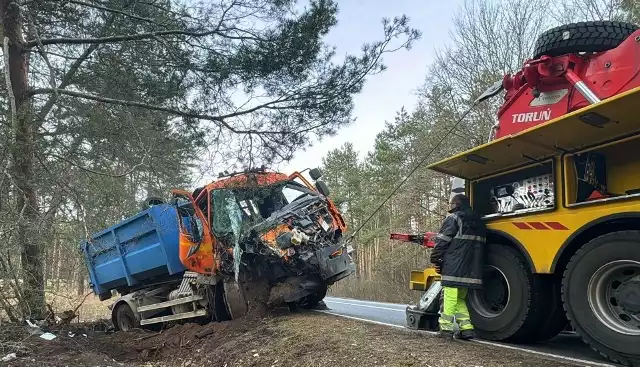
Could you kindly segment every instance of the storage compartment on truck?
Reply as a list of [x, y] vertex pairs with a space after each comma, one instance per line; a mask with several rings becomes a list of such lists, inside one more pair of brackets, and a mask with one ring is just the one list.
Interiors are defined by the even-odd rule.
[[178, 277], [186, 270], [179, 258], [179, 244], [177, 215], [175, 207], [167, 204], [163, 204], [154, 206], [92, 236], [88, 241], [84, 241], [81, 246], [88, 268], [91, 285], [95, 293], [103, 300], [111, 297], [111, 291], [115, 290], [122, 294], [141, 287], [160, 281]]
[[472, 198], [474, 210], [481, 216], [488, 217], [552, 209], [555, 207], [555, 181], [553, 173], [553, 161], [547, 161], [506, 173], [472, 182]]
[[625, 140], [613, 142], [606, 145], [578, 153], [565, 156], [564, 161], [565, 179], [565, 188], [567, 205], [572, 206], [605, 200], [622, 199], [640, 195], [640, 145], [640, 137], [636, 136]]

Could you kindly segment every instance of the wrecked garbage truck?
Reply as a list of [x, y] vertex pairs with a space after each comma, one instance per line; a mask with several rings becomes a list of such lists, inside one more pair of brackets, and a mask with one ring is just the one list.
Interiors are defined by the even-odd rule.
[[287, 175], [262, 169], [222, 174], [217, 180], [191, 193], [174, 189], [168, 204], [160, 199], [146, 199], [146, 209], [92, 236], [81, 244], [93, 291], [102, 300], [110, 299], [115, 290], [121, 296], [110, 306], [115, 327], [124, 331], [141, 326], [185, 319], [197, 319], [203, 321], [223, 321], [242, 317], [253, 308], [276, 302], [294, 307], [313, 308], [325, 297], [328, 286], [352, 274], [356, 270], [351, 257], [352, 248], [344, 241], [345, 221], [329, 197], [327, 185], [320, 180], [321, 173], [317, 168], [308, 171], [314, 185], [298, 172]]

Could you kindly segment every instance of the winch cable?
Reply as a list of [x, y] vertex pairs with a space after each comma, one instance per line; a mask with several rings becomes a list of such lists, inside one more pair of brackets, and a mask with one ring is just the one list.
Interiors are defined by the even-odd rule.
[[351, 235], [346, 242], [349, 244], [354, 238], [363, 228], [382, 208], [386, 203], [400, 188], [429, 158], [440, 146], [445, 140], [477, 105], [485, 99], [479, 98], [467, 109], [457, 121], [420, 161], [417, 165], [415, 165], [405, 178], [389, 193], [383, 201], [362, 224], [361, 223]]

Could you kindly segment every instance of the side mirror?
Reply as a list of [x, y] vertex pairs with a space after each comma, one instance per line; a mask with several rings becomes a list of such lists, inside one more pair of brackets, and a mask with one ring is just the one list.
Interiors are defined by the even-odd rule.
[[329, 188], [328, 187], [325, 183], [321, 181], [317, 181], [315, 185], [316, 189], [323, 195], [327, 197], [329, 196], [330, 192]]
[[140, 206], [142, 210], [146, 210], [150, 208], [155, 205], [160, 205], [165, 203], [163, 199], [158, 197], [151, 196], [146, 198], [143, 202], [141, 202]]
[[322, 171], [318, 168], [313, 168], [315, 169], [311, 169], [309, 172], [310, 177], [315, 181], [317, 181], [322, 175]]

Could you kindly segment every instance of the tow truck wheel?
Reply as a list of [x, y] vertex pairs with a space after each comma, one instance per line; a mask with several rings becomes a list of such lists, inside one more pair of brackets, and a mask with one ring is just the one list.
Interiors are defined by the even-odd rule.
[[640, 352], [638, 345], [640, 338], [640, 231], [620, 231], [597, 237], [582, 247], [571, 259], [565, 271], [562, 286], [563, 303], [568, 317], [577, 333], [593, 348], [611, 360], [627, 365], [640, 365]]
[[123, 302], [117, 305], [113, 313], [113, 319], [114, 325], [117, 330], [126, 332], [136, 328], [139, 328], [140, 326], [139, 322], [130, 306], [127, 303]]
[[563, 25], [553, 28], [541, 34], [536, 43], [535, 47], [534, 60], [544, 55], [551, 56], [558, 56], [566, 54], [582, 52], [603, 52], [617, 47], [633, 33], [639, 29], [635, 24], [615, 21], [590, 21]]
[[534, 287], [536, 301], [538, 305], [537, 311], [539, 319], [538, 327], [532, 331], [529, 342], [539, 342], [548, 340], [558, 335], [570, 325], [566, 317], [562, 302], [561, 293], [561, 282], [559, 278], [551, 275], [536, 275]]
[[490, 340], [507, 341], [529, 341], [534, 330], [539, 326], [539, 319], [534, 311], [534, 294], [533, 289], [534, 277], [528, 270], [522, 257], [514, 250], [505, 246], [494, 244], [489, 244], [486, 264], [483, 279], [483, 289], [470, 291], [467, 301], [472, 322], [479, 337]]

